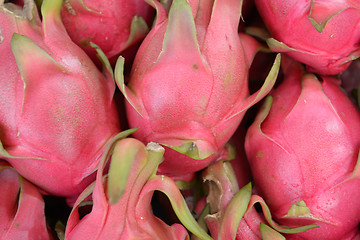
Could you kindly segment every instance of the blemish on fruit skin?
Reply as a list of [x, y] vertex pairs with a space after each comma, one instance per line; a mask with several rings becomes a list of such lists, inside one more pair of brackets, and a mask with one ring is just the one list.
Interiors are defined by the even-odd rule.
[[193, 64], [192, 67], [192, 68], [196, 70], [200, 68], [199, 67], [197, 64]]
[[256, 157], [259, 158], [263, 158], [264, 154], [264, 152], [262, 151], [258, 151]]
[[197, 106], [196, 107], [195, 112], [196, 110], [196, 114], [201, 115], [203, 115], [207, 113], [206, 107], [208, 99], [206, 96], [202, 96], [199, 101]]
[[2, 29], [0, 29], [0, 45], [4, 40], [4, 38], [2, 34]]
[[87, 39], [84, 39], [80, 40], [80, 45], [84, 47], [86, 47], [90, 45], [90, 41]]
[[76, 13], [72, 6], [71, 5], [69, 1], [70, 0], [65, 0], [64, 4], [68, 12], [72, 15], [76, 15]]
[[231, 83], [233, 79], [231, 75], [229, 74], [227, 74], [224, 82], [224, 86], [227, 86]]

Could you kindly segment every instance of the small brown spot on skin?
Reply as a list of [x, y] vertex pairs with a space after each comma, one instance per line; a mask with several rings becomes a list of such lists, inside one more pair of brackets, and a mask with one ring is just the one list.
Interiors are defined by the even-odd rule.
[[194, 64], [193, 63], [192, 68], [196, 70], [199, 69], [198, 65], [196, 64]]
[[229, 74], [227, 74], [225, 79], [224, 84], [225, 86], [229, 86], [229, 85], [233, 80], [232, 76]]
[[208, 99], [206, 96], [202, 96], [199, 101], [197, 106], [196, 107], [196, 114], [201, 115], [203, 115], [207, 113], [206, 108], [207, 103]]
[[258, 152], [256, 157], [258, 158], [262, 158], [264, 156], [264, 152], [262, 151], [260, 151]]
[[80, 42], [81, 46], [85, 47], [89, 46], [89, 40], [87, 39], [84, 39], [80, 40]]

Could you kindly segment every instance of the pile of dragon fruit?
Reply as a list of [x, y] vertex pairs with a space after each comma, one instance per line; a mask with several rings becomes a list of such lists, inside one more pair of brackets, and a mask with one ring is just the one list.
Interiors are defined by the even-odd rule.
[[78, 240], [138, 239], [165, 240], [261, 240], [360, 240], [360, 110], [360, 5], [360, 1], [318, 0], [104, 0], [0, 0], [0, 239], [11, 240], [55, 239]]

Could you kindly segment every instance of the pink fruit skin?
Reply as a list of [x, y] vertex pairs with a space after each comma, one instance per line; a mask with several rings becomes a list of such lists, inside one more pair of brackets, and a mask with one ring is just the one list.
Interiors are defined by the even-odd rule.
[[260, 213], [259, 214], [253, 206], [244, 216], [239, 225], [236, 235], [236, 240], [240, 240], [244, 239], [249, 240], [262, 240], [263, 238], [261, 237], [260, 230], [260, 223], [266, 223], [266, 220]]
[[[61, 196], [72, 196], [78, 194], [96, 177], [92, 175], [98, 163], [105, 144], [120, 131], [118, 116], [112, 97], [115, 87], [113, 80], [102, 75], [83, 51], [71, 41], [61, 23], [59, 15], [61, 9], [55, 9], [51, 6], [43, 9], [44, 19], [43, 26], [39, 25], [40, 21], [37, 16], [33, 16], [32, 26], [26, 18], [21, 18], [0, 10], [3, 42], [0, 46], [1, 55], [5, 54], [6, 60], [0, 67], [5, 71], [0, 71], [1, 88], [0, 103], [0, 122], [1, 156], [11, 163], [21, 174], [48, 193]], [[28, 38], [22, 35], [16, 35], [12, 38], [13, 33], [27, 34]], [[54, 1], [50, 4], [60, 5], [58, 1]], [[10, 39], [12, 39], [12, 50], [10, 46]]]
[[2, 193], [0, 196], [0, 239], [26, 239], [33, 240], [37, 239], [42, 240], [49, 240], [54, 239], [48, 230], [45, 218], [44, 203], [42, 196], [37, 188], [27, 180], [18, 175], [18, 173], [8, 164], [0, 159], [0, 190]]
[[132, 18], [137, 15], [143, 18], [150, 27], [154, 14], [154, 10], [143, 0], [113, 0], [109, 1], [87, 0], [65, 0], [61, 13], [61, 16], [65, 27], [71, 39], [87, 53], [94, 61], [99, 62], [96, 56], [96, 52], [89, 44], [90, 41], [98, 45], [109, 59], [116, 60], [117, 56], [133, 45], [141, 41], [145, 36], [145, 31], [142, 36], [129, 43], [128, 43], [131, 27]]
[[[267, 101], [248, 131], [246, 137], [245, 146], [255, 183], [260, 193], [268, 204], [275, 219], [280, 224], [297, 226], [312, 223], [321, 227], [285, 237], [288, 239], [352, 239], [358, 232], [358, 224], [360, 220], [360, 209], [359, 198], [360, 176], [357, 164], [360, 144], [360, 113], [340, 88], [337, 79], [324, 76], [321, 82], [312, 74], [303, 74], [302, 68], [295, 62], [284, 62], [283, 68], [285, 73], [285, 81], [271, 94], [274, 102]], [[313, 216], [291, 217], [284, 217], [293, 203], [303, 200]]]
[[[185, 175], [202, 169], [218, 158], [223, 151], [224, 146], [238, 126], [250, 102], [248, 87], [248, 71], [251, 60], [259, 44], [252, 38], [243, 34], [239, 36], [237, 31], [240, 18], [241, 1], [233, 0], [218, 0], [215, 5], [210, 1], [191, 1], [175, 0], [168, 16], [164, 8], [156, 1], [148, 0], [150, 4], [157, 8], [157, 21], [143, 42], [136, 56], [130, 77], [128, 88], [123, 89], [119, 86], [127, 95], [130, 100], [127, 104], [127, 114], [130, 127], [140, 127], [134, 136], [145, 143], [152, 141], [165, 145], [165, 160], [159, 167], [159, 172], [173, 176]], [[200, 157], [196, 160], [188, 155], [180, 153], [171, 147], [183, 145], [189, 143], [195, 143]]]
[[[351, 1], [319, 0], [314, 1], [306, 0], [292, 0], [288, 1], [276, 0], [255, 0], [257, 8], [269, 31], [274, 39], [285, 44], [293, 50], [277, 46], [271, 46], [274, 51], [286, 52], [290, 56], [308, 66], [308, 70], [314, 72], [327, 75], [333, 75], [343, 72], [350, 64], [353, 59], [360, 56], [360, 6], [359, 1]], [[328, 21], [321, 33], [316, 30], [310, 19], [312, 19], [318, 23], [325, 23], [327, 19]]]

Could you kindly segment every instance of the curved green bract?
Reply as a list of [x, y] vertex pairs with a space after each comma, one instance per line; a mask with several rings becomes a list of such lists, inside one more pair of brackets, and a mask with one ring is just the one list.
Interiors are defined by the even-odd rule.
[[212, 155], [212, 153], [201, 155], [197, 146], [194, 142], [187, 142], [183, 144], [176, 146], [172, 146], [165, 144], [161, 144], [168, 147], [178, 152], [186, 155], [192, 158], [197, 160], [201, 160], [206, 158]]
[[223, 219], [220, 226], [218, 240], [225, 240], [236, 239], [236, 233], [238, 229], [240, 222], [246, 212], [251, 196], [252, 187], [250, 182], [238, 191], [234, 196], [228, 205], [225, 211]]
[[170, 178], [166, 176], [162, 175], [156, 175], [146, 184], [152, 188], [146, 191], [148, 192], [153, 191], [159, 191], [165, 194], [169, 200], [176, 215], [185, 228], [192, 233], [202, 240], [213, 240], [199, 224], [192, 215], [180, 191], [177, 187], [175, 182]]
[[285, 240], [287, 239], [278, 232], [273, 229], [267, 225], [261, 222], [260, 225], [260, 233], [263, 239], [264, 240]]

